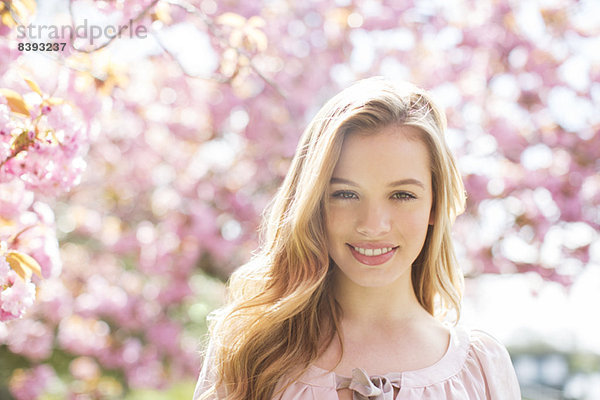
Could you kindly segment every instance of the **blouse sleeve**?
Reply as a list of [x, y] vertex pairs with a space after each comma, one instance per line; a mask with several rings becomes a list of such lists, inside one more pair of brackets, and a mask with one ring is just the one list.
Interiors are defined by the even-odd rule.
[[504, 346], [497, 340], [490, 335], [482, 331], [474, 330], [471, 333], [471, 346], [480, 365], [485, 381], [486, 388], [491, 400], [512, 399], [521, 399], [520, 389], [516, 374], [508, 352]]
[[214, 351], [214, 340], [211, 339], [206, 350], [201, 371], [197, 383], [194, 393], [193, 400], [217, 400], [223, 397], [219, 390], [213, 390], [215, 384], [217, 380], [214, 359], [215, 358]]

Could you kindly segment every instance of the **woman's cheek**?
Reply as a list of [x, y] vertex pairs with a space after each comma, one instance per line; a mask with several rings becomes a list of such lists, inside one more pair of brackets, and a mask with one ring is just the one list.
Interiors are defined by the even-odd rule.
[[353, 219], [357, 213], [350, 208], [351, 207], [335, 205], [328, 207], [326, 214], [326, 226], [329, 233], [332, 233], [344, 231], [347, 232], [347, 227], [353, 223]]

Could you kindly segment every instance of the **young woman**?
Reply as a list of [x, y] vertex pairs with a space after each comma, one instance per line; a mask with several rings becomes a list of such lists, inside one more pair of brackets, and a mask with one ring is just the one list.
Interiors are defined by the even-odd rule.
[[[451, 223], [463, 210], [465, 201], [463, 183], [444, 138], [446, 124], [445, 117], [426, 92], [410, 84], [395, 84], [379, 77], [361, 81], [333, 97], [319, 112], [303, 134], [287, 176], [268, 209], [262, 227], [262, 246], [252, 260], [233, 274], [229, 286], [229, 303], [213, 315], [210, 328], [210, 341], [194, 399], [312, 400], [363, 399], [520, 399], [519, 387], [508, 353], [501, 343], [481, 331], [470, 331], [455, 325], [459, 316], [463, 277], [454, 255], [451, 239]], [[456, 317], [449, 328], [442, 321], [449, 315]]]

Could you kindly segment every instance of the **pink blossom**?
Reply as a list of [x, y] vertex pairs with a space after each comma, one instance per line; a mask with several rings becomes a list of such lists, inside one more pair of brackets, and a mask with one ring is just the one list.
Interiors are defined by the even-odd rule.
[[100, 376], [100, 369], [97, 363], [92, 358], [88, 357], [76, 357], [69, 365], [69, 370], [72, 376], [77, 379], [86, 381], [90, 381], [96, 379]]
[[25, 184], [19, 180], [13, 180], [4, 183], [0, 182], [0, 208], [1, 212], [0, 215], [4, 218], [17, 218], [21, 213], [25, 212], [33, 202], [35, 197], [33, 193], [25, 189]]
[[148, 339], [159, 349], [166, 354], [177, 355], [180, 351], [180, 343], [179, 343], [181, 328], [178, 324], [170, 321], [163, 321], [152, 324], [147, 333]]
[[11, 273], [11, 270], [10, 265], [6, 259], [3, 255], [0, 255], [0, 289], [1, 291], [4, 287], [8, 287], [9, 283], [9, 273]]
[[53, 381], [57, 379], [56, 373], [52, 367], [46, 364], [41, 364], [29, 370], [21, 370], [21, 369], [14, 371], [10, 379], [9, 388], [12, 395], [18, 400], [34, 400], [39, 399], [44, 392], [47, 386]]
[[77, 315], [73, 315], [63, 320], [59, 324], [57, 337], [59, 345], [65, 350], [74, 354], [87, 355], [98, 355], [108, 347], [110, 329], [105, 322], [89, 318], [83, 318]]
[[[19, 57], [19, 53], [15, 47], [17, 46], [10, 42], [12, 41], [6, 40], [0, 40], [0, 59], [3, 61], [0, 65], [0, 76], [4, 75], [10, 67], [12, 62]], [[0, 37], [6, 34], [11, 31], [6, 25], [0, 25]], [[2, 125], [0, 123], [0, 128]]]
[[47, 358], [51, 355], [54, 342], [54, 335], [49, 325], [32, 319], [25, 318], [10, 322], [10, 327], [11, 335], [7, 338], [6, 343], [11, 352], [24, 356], [35, 361], [41, 361]]
[[59, 276], [62, 268], [62, 263], [59, 252], [58, 243], [56, 236], [56, 231], [53, 225], [47, 225], [39, 221], [37, 213], [23, 213], [23, 215], [27, 215], [26, 224], [20, 224], [23, 233], [19, 237], [18, 246], [21, 251], [29, 255], [38, 261], [41, 267], [42, 277], [46, 279]]
[[121, 351], [121, 357], [123, 365], [136, 365], [140, 359], [142, 355], [143, 349], [143, 345], [139, 339], [135, 338], [128, 338], [123, 344]]
[[58, 278], [43, 280], [39, 285], [38, 298], [38, 302], [36, 306], [36, 312], [44, 316], [45, 321], [51, 326], [56, 326], [62, 320], [72, 314], [73, 310], [73, 304], [74, 300], [71, 292], [65, 287], [63, 282]]
[[[5, 321], [10, 319], [19, 318], [24, 315], [27, 309], [32, 306], [35, 299], [35, 286], [32, 282], [21, 279], [14, 271], [10, 270], [4, 277], [5, 285], [0, 286], [0, 320]], [[4, 259], [4, 263], [7, 263], [4, 256], [0, 256], [0, 263], [2, 263], [1, 259]]]
[[127, 379], [132, 388], [154, 388], [159, 389], [165, 387], [167, 375], [162, 363], [159, 360], [159, 355], [155, 347], [148, 346], [142, 357], [141, 361], [137, 363], [135, 367], [127, 370]]
[[68, 190], [79, 182], [82, 173], [85, 167], [85, 162], [82, 157], [87, 150], [87, 128], [70, 105], [65, 104], [48, 109], [45, 117], [36, 122], [36, 130], [45, 134], [29, 132], [30, 143], [18, 153], [9, 152], [6, 146], [12, 140], [10, 124], [14, 124], [21, 129], [29, 129], [27, 123], [18, 122], [9, 116], [7, 123], [6, 105], [0, 105], [0, 158], [1, 162], [7, 159], [8, 155], [15, 157], [5, 162], [0, 172], [0, 182], [15, 179], [19, 179], [25, 182], [27, 189], [38, 192], [47, 196], [54, 196]]

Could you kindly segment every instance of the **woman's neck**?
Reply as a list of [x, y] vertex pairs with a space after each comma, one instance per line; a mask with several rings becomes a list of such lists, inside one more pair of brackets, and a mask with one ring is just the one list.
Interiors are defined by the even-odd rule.
[[334, 277], [334, 288], [336, 300], [340, 305], [343, 312], [343, 320], [366, 327], [373, 326], [387, 325], [422, 317], [431, 317], [427, 311], [420, 304], [414, 292], [410, 274], [410, 270], [395, 281], [386, 286], [380, 287], [366, 287], [357, 285], [338, 270]]
[[335, 339], [325, 344], [314, 364], [322, 369], [331, 370], [342, 376], [351, 376], [353, 369], [357, 367], [364, 368], [373, 374], [384, 374], [389, 372], [414, 370], [431, 365], [442, 357], [449, 343], [449, 331], [420, 305], [414, 293], [409, 270], [406, 277], [401, 276], [398, 280], [384, 287], [366, 287], [358, 285], [341, 273], [334, 275], [333, 285], [335, 297], [342, 310], [342, 316], [335, 328]]

